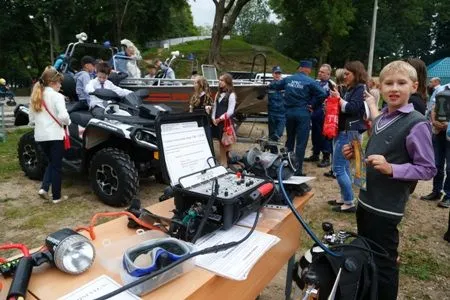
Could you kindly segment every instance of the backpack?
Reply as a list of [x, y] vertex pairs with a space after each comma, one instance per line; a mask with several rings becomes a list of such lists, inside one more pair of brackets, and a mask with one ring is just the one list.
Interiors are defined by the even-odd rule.
[[344, 244], [333, 247], [333, 251], [343, 255], [339, 257], [332, 256], [326, 253], [319, 247], [315, 245], [309, 250], [305, 254], [294, 266], [293, 273], [293, 278], [300, 289], [304, 289], [308, 282], [315, 282], [315, 287], [319, 292], [319, 300], [328, 299], [331, 292], [340, 268], [342, 268], [337, 291], [334, 299], [343, 300], [376, 300], [378, 284], [377, 269], [373, 259], [373, 254], [362, 249], [371, 249], [365, 238], [359, 237], [353, 240], [350, 244]]

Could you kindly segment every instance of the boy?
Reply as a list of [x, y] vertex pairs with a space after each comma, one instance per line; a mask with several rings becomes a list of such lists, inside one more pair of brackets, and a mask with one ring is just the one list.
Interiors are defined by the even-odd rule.
[[71, 112], [81, 110], [86, 110], [90, 107], [88, 106], [89, 94], [85, 90], [85, 88], [91, 79], [95, 78], [95, 59], [90, 56], [84, 56], [81, 60], [81, 66], [82, 70], [75, 74], [74, 78], [76, 82], [76, 93], [78, 97], [78, 101], [70, 111]]
[[[367, 166], [367, 191], [360, 190], [358, 207], [356, 214], [357, 220], [358, 234], [374, 241], [383, 247], [389, 254], [389, 258], [382, 258], [375, 256], [375, 263], [378, 269], [378, 299], [389, 300], [397, 300], [398, 284], [398, 267], [396, 262], [398, 255], [399, 234], [397, 227], [403, 216], [406, 202], [409, 197], [411, 185], [418, 180], [430, 180], [436, 173], [431, 137], [431, 130], [429, 122], [419, 113], [415, 111], [412, 104], [408, 104], [408, 100], [411, 94], [416, 91], [418, 84], [416, 71], [411, 65], [402, 61], [394, 61], [383, 68], [380, 74], [381, 92], [388, 105], [378, 114], [375, 98], [366, 92], [365, 97], [369, 106], [373, 123], [372, 132], [365, 151]], [[344, 145], [342, 152], [347, 159], [353, 158], [353, 151], [350, 145]]]
[[[96, 65], [97, 77], [91, 80], [87, 85], [85, 89], [86, 93], [90, 93], [95, 91], [97, 89], [108, 89], [113, 91], [119, 95], [119, 96], [123, 97], [132, 92], [132, 91], [118, 87], [108, 80], [108, 77], [111, 71], [111, 67], [106, 62], [102, 62]], [[88, 104], [92, 114], [95, 118], [104, 119], [104, 115], [105, 107], [102, 100], [97, 97], [93, 95], [90, 95]]]

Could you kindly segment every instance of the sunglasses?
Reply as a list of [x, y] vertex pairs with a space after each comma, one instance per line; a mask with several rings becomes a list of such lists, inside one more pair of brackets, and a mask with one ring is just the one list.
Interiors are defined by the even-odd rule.
[[185, 243], [179, 240], [172, 238], [161, 238], [147, 241], [139, 244], [138, 245], [128, 249], [124, 254], [123, 259], [123, 265], [128, 274], [134, 277], [141, 277], [163, 268], [191, 253], [191, 248]]

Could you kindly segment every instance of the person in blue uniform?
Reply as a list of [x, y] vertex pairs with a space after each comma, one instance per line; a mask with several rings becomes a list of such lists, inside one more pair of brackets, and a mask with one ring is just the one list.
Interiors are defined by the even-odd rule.
[[311, 117], [311, 109], [321, 104], [327, 95], [323, 88], [313, 78], [309, 77], [312, 69], [312, 61], [306, 60], [301, 60], [296, 73], [278, 81], [274, 81], [269, 85], [269, 89], [281, 90], [285, 90], [286, 126], [287, 135], [286, 148], [290, 151], [295, 151], [297, 159], [299, 163], [299, 167], [295, 175], [304, 176], [303, 169], [303, 162], [307, 143], [309, 136]]
[[[268, 123], [269, 139], [272, 141], [278, 142], [283, 134], [286, 122], [285, 112], [284, 97], [284, 92], [280, 90], [273, 89], [269, 89], [268, 94]], [[272, 69], [272, 76], [274, 81], [279, 81], [282, 77], [282, 69], [278, 66], [274, 66]], [[271, 153], [278, 153], [277, 147], [271, 147]]]

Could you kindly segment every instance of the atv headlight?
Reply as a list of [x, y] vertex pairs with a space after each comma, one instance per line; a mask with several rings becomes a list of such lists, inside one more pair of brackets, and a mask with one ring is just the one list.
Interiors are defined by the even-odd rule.
[[157, 143], [156, 134], [152, 132], [145, 130], [140, 129], [136, 129], [133, 133], [132, 131], [131, 136], [132, 140], [141, 145], [145, 147], [149, 148], [153, 150], [157, 150]]

